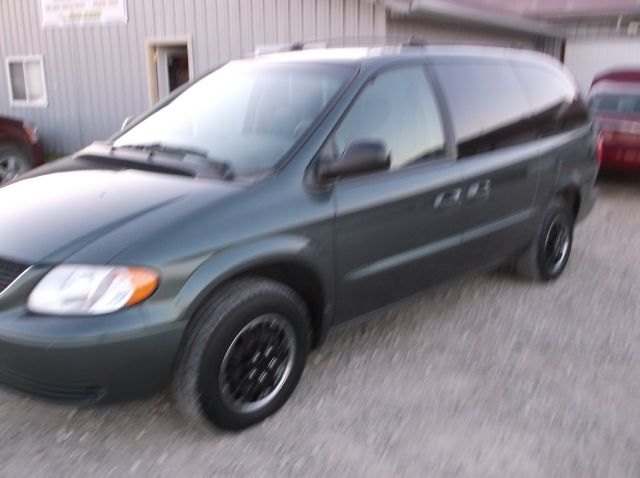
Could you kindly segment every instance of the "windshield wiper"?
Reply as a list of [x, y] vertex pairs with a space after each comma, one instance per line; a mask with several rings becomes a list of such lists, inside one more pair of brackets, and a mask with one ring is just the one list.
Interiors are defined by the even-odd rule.
[[153, 153], [157, 152], [172, 156], [182, 156], [182, 161], [204, 167], [209, 170], [213, 170], [225, 179], [233, 179], [234, 175], [233, 167], [229, 162], [211, 157], [206, 150], [197, 148], [172, 145], [159, 142], [151, 143], [129, 144], [118, 146], [111, 145], [112, 149], [126, 148], [149, 152], [148, 160], [153, 162]]

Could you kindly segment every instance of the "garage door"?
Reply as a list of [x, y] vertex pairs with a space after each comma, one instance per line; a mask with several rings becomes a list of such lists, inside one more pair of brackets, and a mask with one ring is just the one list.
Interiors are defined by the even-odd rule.
[[567, 40], [565, 55], [565, 63], [576, 79], [582, 91], [586, 94], [595, 75], [605, 70], [618, 67], [640, 69], [640, 39], [636, 38], [629, 39], [627, 38], [615, 39]]

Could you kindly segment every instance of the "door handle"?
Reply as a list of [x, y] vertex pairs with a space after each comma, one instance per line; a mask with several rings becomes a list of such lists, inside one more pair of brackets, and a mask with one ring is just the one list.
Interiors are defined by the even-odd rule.
[[490, 180], [486, 179], [481, 181], [475, 182], [470, 185], [467, 191], [467, 198], [471, 200], [481, 200], [485, 199], [489, 197], [491, 188], [491, 184]]
[[439, 193], [436, 197], [434, 203], [434, 209], [442, 209], [452, 207], [459, 205], [462, 192], [462, 188], [457, 188], [449, 190]]

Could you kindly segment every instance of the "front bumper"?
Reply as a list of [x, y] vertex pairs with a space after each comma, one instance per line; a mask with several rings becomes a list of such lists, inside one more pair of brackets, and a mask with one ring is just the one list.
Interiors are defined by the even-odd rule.
[[23, 309], [0, 312], [0, 384], [46, 399], [80, 403], [109, 402], [148, 396], [162, 390], [170, 380], [174, 361], [181, 341], [184, 327], [183, 323], [155, 317], [155, 326], [149, 323], [150, 312], [161, 313], [161, 310], [150, 311], [141, 306], [123, 312], [97, 317], [50, 317], [31, 314]]

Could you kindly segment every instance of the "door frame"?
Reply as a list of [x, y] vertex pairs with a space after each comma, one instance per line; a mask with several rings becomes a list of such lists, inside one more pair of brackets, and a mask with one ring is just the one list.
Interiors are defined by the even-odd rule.
[[145, 47], [147, 62], [148, 91], [149, 105], [151, 107], [158, 103], [159, 99], [158, 86], [156, 49], [159, 47], [187, 47], [187, 51], [189, 67], [189, 80], [191, 81], [194, 77], [194, 68], [193, 55], [192, 38], [189, 34], [184, 36], [162, 37], [147, 38]]

